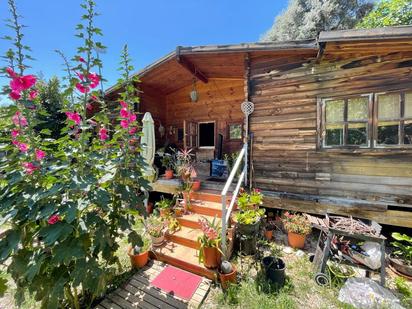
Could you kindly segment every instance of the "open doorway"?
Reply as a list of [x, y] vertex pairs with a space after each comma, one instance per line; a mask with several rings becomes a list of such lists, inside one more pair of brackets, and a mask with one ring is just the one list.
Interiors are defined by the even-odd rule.
[[215, 122], [199, 122], [198, 125], [198, 144], [199, 148], [214, 148], [215, 146]]

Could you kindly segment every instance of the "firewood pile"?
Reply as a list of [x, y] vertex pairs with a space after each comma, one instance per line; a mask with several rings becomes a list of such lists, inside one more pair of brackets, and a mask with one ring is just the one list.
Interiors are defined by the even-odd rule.
[[358, 219], [353, 219], [352, 217], [330, 216], [330, 227], [338, 230], [353, 234], [360, 234], [378, 237], [380, 234], [380, 226], [376, 224], [369, 225]]

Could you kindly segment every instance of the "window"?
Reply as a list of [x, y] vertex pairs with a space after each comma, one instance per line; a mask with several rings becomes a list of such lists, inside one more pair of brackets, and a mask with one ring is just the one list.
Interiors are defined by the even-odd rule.
[[412, 144], [412, 91], [395, 92], [368, 94], [347, 97], [327, 98], [320, 100], [320, 130], [321, 134], [319, 138], [320, 144], [323, 148], [373, 148], [396, 147], [406, 147]]
[[206, 123], [199, 123], [198, 126], [198, 136], [199, 144], [198, 142], [199, 147], [211, 148], [215, 146], [215, 123], [213, 122], [208, 122]]
[[242, 127], [243, 127], [241, 123], [232, 123], [228, 125], [228, 139], [231, 140], [238, 140], [242, 139]]

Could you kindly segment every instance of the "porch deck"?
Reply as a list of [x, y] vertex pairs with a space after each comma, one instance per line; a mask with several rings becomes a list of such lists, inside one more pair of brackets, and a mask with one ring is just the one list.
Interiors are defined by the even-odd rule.
[[114, 291], [108, 294], [95, 308], [98, 309], [127, 309], [131, 308], [154, 309], [154, 308], [169, 309], [198, 308], [206, 296], [209, 290], [211, 281], [205, 278], [203, 278], [197, 289], [189, 301], [184, 300], [174, 295], [169, 294], [149, 284], [165, 267], [167, 265], [157, 260], [151, 260], [143, 269], [130, 278], [130, 280]]

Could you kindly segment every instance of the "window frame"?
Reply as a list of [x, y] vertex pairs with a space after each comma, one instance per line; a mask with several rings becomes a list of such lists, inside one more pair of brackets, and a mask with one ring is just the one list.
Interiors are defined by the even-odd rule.
[[[320, 122], [318, 121], [320, 132], [318, 136], [319, 143], [318, 144], [319, 148], [324, 149], [367, 149], [371, 148], [373, 135], [372, 132], [372, 124], [371, 117], [372, 119], [373, 99], [373, 93], [365, 93], [353, 95], [343, 96], [327, 97], [318, 99], [318, 110]], [[344, 100], [344, 115], [342, 123], [343, 125], [343, 145], [326, 145], [326, 106], [328, 101], [335, 101], [338, 100]], [[348, 120], [348, 101], [352, 98], [356, 98], [359, 97], [369, 97], [368, 104], [368, 111], [367, 120]], [[348, 132], [348, 128], [350, 123], [365, 123], [367, 130], [367, 140], [366, 144], [362, 145], [347, 145]]]
[[[412, 117], [405, 117], [405, 97], [406, 93], [412, 93], [412, 89], [408, 88], [381, 92], [376, 92], [335, 96], [326, 96], [318, 97], [317, 102], [317, 150], [333, 151], [358, 150], [360, 151], [377, 150], [412, 150], [412, 144], [405, 144], [404, 141], [405, 133], [404, 126], [406, 121], [412, 121]], [[347, 125], [352, 122], [358, 123], [363, 121], [347, 121], [347, 101], [352, 97], [369, 96], [368, 111], [368, 123], [367, 127], [368, 131], [367, 138], [368, 138], [367, 145], [326, 145], [326, 106], [325, 101], [344, 100], [345, 104], [344, 109], [344, 135], [344, 142], [346, 142], [347, 134]], [[378, 96], [385, 94], [400, 94], [400, 118], [392, 120], [388, 119], [382, 121], [395, 121], [399, 122], [398, 138], [400, 143], [392, 145], [378, 144], [378, 117], [379, 113], [378, 108]]]

